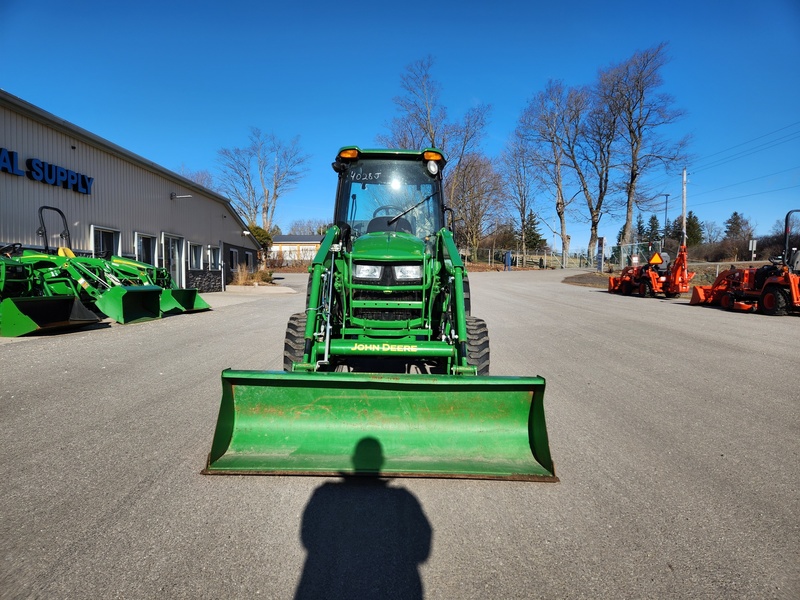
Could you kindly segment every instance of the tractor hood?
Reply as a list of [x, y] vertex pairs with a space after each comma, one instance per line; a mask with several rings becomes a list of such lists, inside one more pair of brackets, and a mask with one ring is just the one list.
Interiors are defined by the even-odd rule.
[[421, 261], [425, 251], [425, 242], [417, 237], [401, 232], [382, 232], [363, 235], [353, 242], [352, 251], [353, 260], [390, 262], [401, 261]]

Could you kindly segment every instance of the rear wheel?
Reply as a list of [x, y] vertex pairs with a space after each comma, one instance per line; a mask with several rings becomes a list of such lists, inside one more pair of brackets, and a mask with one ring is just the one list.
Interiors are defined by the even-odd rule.
[[787, 290], [780, 286], [776, 285], [769, 285], [762, 293], [758, 305], [759, 311], [765, 314], [773, 316], [783, 316], [787, 314], [787, 310], [790, 300]]
[[288, 321], [284, 345], [284, 371], [288, 372], [292, 371], [292, 364], [298, 362], [302, 362], [304, 354], [304, 338], [307, 319], [305, 312], [293, 314]]
[[468, 364], [477, 368], [477, 375], [489, 375], [490, 359], [489, 339], [488, 328], [483, 320], [476, 317], [469, 316], [465, 318], [468, 338], [467, 346]]

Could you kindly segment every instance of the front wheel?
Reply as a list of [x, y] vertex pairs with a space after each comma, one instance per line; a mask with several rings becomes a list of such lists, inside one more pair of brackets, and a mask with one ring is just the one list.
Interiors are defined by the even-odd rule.
[[467, 345], [467, 360], [468, 364], [477, 368], [477, 375], [489, 375], [490, 361], [489, 334], [485, 321], [476, 317], [466, 316], [466, 325], [468, 338]]
[[291, 372], [293, 363], [302, 362], [304, 355], [305, 333], [307, 317], [305, 312], [293, 314], [288, 321], [284, 345], [284, 357], [283, 361], [284, 367], [284, 371]]
[[732, 293], [725, 293], [720, 299], [720, 305], [722, 309], [730, 311], [734, 310], [736, 300]]

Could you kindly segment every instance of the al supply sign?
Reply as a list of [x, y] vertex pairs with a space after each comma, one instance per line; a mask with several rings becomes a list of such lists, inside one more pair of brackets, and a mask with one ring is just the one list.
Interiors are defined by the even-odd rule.
[[94, 179], [84, 174], [35, 158], [28, 158], [25, 164], [26, 170], [20, 168], [17, 152], [0, 147], [0, 172], [18, 176], [25, 176], [34, 181], [38, 181], [45, 184], [71, 189], [78, 193], [90, 195]]

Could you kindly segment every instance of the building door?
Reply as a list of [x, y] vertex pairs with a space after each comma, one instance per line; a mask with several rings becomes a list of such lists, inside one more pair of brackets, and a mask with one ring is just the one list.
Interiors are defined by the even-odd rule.
[[153, 265], [156, 265], [156, 257], [155, 252], [157, 239], [154, 237], [136, 233], [136, 260]]
[[163, 239], [163, 245], [164, 267], [169, 273], [175, 283], [180, 287], [184, 287], [183, 248], [183, 238], [175, 237], [164, 234]]

